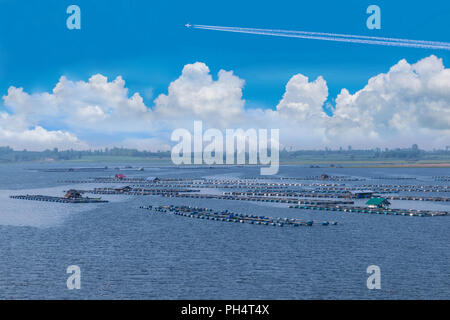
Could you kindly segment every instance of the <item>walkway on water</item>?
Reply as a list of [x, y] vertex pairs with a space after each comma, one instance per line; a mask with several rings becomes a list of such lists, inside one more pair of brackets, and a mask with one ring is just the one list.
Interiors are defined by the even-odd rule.
[[278, 203], [309, 204], [324, 204], [328, 205], [345, 204], [353, 204], [353, 201], [345, 201], [323, 200], [308, 200], [293, 199], [274, 197], [259, 197], [255, 196], [251, 197], [247, 196], [225, 195], [201, 194], [161, 194], [162, 196], [171, 197], [191, 198], [200, 199], [208, 199], [225, 200], [246, 201], [267, 202]]
[[449, 214], [447, 211], [434, 211], [426, 210], [404, 209], [398, 209], [370, 208], [366, 207], [346, 206], [340, 206], [342, 205], [335, 206], [313, 205], [296, 205], [294, 206], [289, 206], [289, 208], [302, 209], [311, 210], [334, 211], [346, 212], [353, 213], [378, 214], [389, 215], [412, 216], [421, 217], [441, 216], [445, 216]]
[[[428, 186], [406, 185], [380, 185], [368, 184], [348, 187], [340, 185], [318, 184], [284, 183], [258, 183], [236, 182], [231, 183], [223, 181], [212, 182], [202, 181], [188, 181], [168, 183], [157, 182], [147, 183], [143, 181], [138, 181], [134, 180], [134, 183], [130, 185], [134, 188], [191, 188], [204, 189], [208, 188], [215, 189], [245, 189], [259, 191], [257, 190], [272, 192], [278, 191], [285, 192], [296, 192], [335, 193], [349, 193], [350, 191], [369, 190], [375, 193], [383, 194], [387, 193], [410, 192], [437, 193], [450, 193], [450, 186]], [[127, 184], [132, 181], [125, 181], [118, 179], [114, 180], [103, 181], [102, 183], [108, 183]], [[65, 181], [65, 183], [101, 183], [88, 180], [84, 181]], [[290, 187], [300, 187], [297, 189], [287, 189]], [[313, 187], [308, 189], [304, 189], [304, 187]], [[436, 200], [427, 200], [431, 202]], [[442, 202], [447, 200], [438, 200]]]
[[81, 193], [116, 195], [136, 195], [140, 196], [151, 195], [158, 195], [168, 197], [188, 198], [205, 199], [233, 200], [246, 201], [273, 202], [278, 203], [311, 204], [315, 204], [319, 205], [324, 204], [328, 205], [345, 204], [353, 204], [354, 202], [349, 200], [347, 201], [323, 200], [304, 200], [275, 197], [256, 197], [242, 196], [222, 194], [207, 194], [195, 193], [200, 190], [168, 189], [133, 189], [129, 191], [122, 191], [110, 188], [97, 188], [93, 190], [82, 190]]
[[95, 188], [92, 190], [81, 190], [82, 193], [98, 194], [117, 195], [153, 195], [172, 194], [185, 193], [198, 192], [201, 190], [189, 189], [152, 189], [134, 188], [122, 190], [113, 188]]
[[[337, 198], [356, 199], [357, 197], [351, 194], [346, 192], [336, 193], [332, 193], [320, 191], [315, 192], [277, 192], [279, 193], [271, 192], [224, 192], [224, 194], [229, 195], [234, 195], [257, 196], [278, 196], [297, 197], [320, 198]], [[419, 196], [397, 195], [383, 195], [384, 198], [392, 200], [422, 201], [445, 202], [450, 202], [450, 197], [427, 197]]]
[[108, 202], [107, 200], [103, 200], [99, 198], [69, 198], [59, 197], [40, 195], [18, 195], [14, 196], [10, 196], [10, 198], [14, 199], [27, 200], [40, 201], [49, 202], [70, 203], [104, 203]]

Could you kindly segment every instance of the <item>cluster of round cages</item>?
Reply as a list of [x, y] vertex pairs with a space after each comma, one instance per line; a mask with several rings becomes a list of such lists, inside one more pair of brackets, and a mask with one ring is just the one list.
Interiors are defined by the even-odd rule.
[[[227, 210], [221, 211], [213, 211], [213, 209], [184, 206], [180, 207], [170, 206], [156, 206], [158, 207], [147, 206], [142, 208], [164, 213], [169, 212], [175, 215], [199, 219], [228, 222], [239, 223], [246, 223], [250, 224], [282, 227], [286, 225], [295, 227], [304, 226], [313, 226], [314, 221], [310, 220], [306, 221], [302, 221], [298, 219], [288, 218], [274, 218], [263, 216], [240, 214], [233, 213]], [[336, 225], [339, 223], [335, 222], [324, 221], [319, 224], [325, 226], [332, 225]]]

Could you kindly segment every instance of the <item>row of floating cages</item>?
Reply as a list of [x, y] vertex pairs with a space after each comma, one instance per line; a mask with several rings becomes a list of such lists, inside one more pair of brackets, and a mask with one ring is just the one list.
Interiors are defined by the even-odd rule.
[[150, 206], [141, 206], [142, 209], [152, 210], [157, 212], [170, 213], [187, 217], [209, 220], [239, 223], [244, 223], [260, 225], [269, 225], [282, 227], [286, 225], [295, 227], [302, 226], [313, 226], [313, 224], [319, 224], [325, 226], [339, 224], [335, 221], [328, 221], [316, 222], [312, 220], [303, 220], [291, 218], [275, 218], [255, 215], [237, 214], [231, 212], [227, 210], [223, 211], [213, 211], [212, 209], [187, 207], [163, 206], [156, 207]]

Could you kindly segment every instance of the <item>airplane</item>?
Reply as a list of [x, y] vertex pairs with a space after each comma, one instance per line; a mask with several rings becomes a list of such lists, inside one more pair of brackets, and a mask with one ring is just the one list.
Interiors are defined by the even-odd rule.
[[192, 25], [188, 23], [185, 25], [185, 27], [190, 28]]

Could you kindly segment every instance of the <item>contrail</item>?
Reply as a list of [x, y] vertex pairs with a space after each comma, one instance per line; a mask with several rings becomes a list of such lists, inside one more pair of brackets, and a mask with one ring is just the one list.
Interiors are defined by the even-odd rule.
[[437, 45], [450, 46], [450, 43], [445, 42], [441, 42], [418, 40], [402, 39], [381, 37], [365, 36], [342, 34], [327, 33], [319, 32], [295, 31], [286, 30], [266, 29], [245, 28], [231, 27], [210, 26], [204, 25], [193, 25], [193, 27], [201, 29], [212, 29], [210, 28], [219, 29], [225, 29], [222, 31], [228, 31], [228, 29], [231, 29], [247, 31], [251, 30], [255, 31], [264, 32], [271, 32], [293, 34], [301, 34], [317, 36], [330, 36], [334, 37], [355, 38], [375, 40], [389, 41], [398, 42], [406, 42], [426, 44], [433, 45]]
[[363, 36], [343, 34], [325, 33], [318, 32], [298, 31], [282, 30], [264, 29], [216, 26], [200, 25], [188, 25], [186, 26], [198, 29], [221, 31], [240, 33], [254, 34], [275, 36], [299, 38], [320, 40], [340, 42], [357, 43], [390, 46], [407, 47], [427, 49], [433, 49], [450, 50], [450, 43], [446, 42], [429, 41], [421, 40], [399, 39], [395, 38]]

